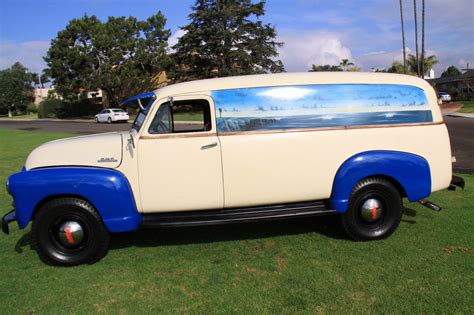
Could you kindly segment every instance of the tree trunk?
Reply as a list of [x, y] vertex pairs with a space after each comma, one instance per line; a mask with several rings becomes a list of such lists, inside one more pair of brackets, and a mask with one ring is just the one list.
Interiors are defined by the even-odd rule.
[[424, 78], [426, 70], [430, 70], [429, 69], [425, 69], [425, 0], [422, 0], [422, 41], [421, 60], [421, 74], [422, 78]]
[[413, 0], [414, 6], [414, 14], [415, 32], [415, 37], [416, 55], [416, 61], [417, 65], [416, 69], [417, 73], [417, 76], [420, 77], [420, 62], [419, 58], [418, 39], [418, 34], [417, 15], [417, 8], [416, 4], [417, 0]]
[[403, 60], [404, 74], [407, 74], [406, 55], [406, 48], [405, 39], [404, 24], [403, 11], [402, 0], [399, 0], [400, 10], [401, 23], [402, 35], [403, 54]]
[[11, 118], [12, 116], [12, 112], [11, 108], [13, 107], [9, 106], [8, 109], [8, 117]]
[[110, 106], [109, 97], [107, 92], [103, 89], [102, 90], [102, 102], [103, 108], [109, 108]]

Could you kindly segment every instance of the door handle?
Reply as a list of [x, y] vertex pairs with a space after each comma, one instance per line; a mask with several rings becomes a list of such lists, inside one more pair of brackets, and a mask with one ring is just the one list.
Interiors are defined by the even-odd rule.
[[201, 149], [202, 150], [204, 150], [212, 148], [217, 146], [217, 142], [213, 142], [213, 143], [206, 145], [202, 146]]

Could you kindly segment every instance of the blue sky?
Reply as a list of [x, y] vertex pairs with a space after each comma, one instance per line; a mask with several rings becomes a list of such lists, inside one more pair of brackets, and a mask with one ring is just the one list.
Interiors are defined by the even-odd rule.
[[[268, 0], [266, 7], [267, 14], [261, 19], [276, 26], [279, 40], [286, 43], [280, 50], [280, 56], [288, 71], [307, 71], [311, 64], [336, 64], [343, 58], [348, 58], [364, 70], [387, 67], [395, 60], [401, 60], [401, 42], [398, 0], [356, 0], [352, 1], [300, 0]], [[64, 28], [70, 19], [80, 17], [85, 14], [96, 15], [103, 20], [110, 16], [134, 15], [143, 20], [160, 9], [168, 20], [167, 26], [174, 33], [169, 42], [175, 43], [180, 34], [179, 26], [187, 24], [187, 18], [194, 0], [42, 0], [0, 0], [0, 68], [5, 68], [18, 60], [34, 71], [40, 71], [45, 65], [42, 59], [48, 48], [51, 39]], [[426, 47], [429, 54], [436, 54], [441, 64], [435, 68], [438, 76], [447, 66], [452, 64], [460, 68], [465, 68], [467, 62], [474, 69], [474, 0], [427, 0], [426, 30]], [[414, 51], [413, 0], [403, 0], [406, 23], [406, 34], [409, 51]]]

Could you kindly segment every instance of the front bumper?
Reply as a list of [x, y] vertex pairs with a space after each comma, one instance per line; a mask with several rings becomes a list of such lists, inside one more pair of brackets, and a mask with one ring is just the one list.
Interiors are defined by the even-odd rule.
[[448, 190], [455, 190], [456, 188], [457, 187], [462, 188], [460, 189], [464, 190], [465, 184], [464, 179], [460, 177], [453, 175], [452, 178], [450, 185], [448, 188]]
[[5, 234], [9, 234], [9, 223], [16, 221], [16, 210], [14, 209], [9, 212], [5, 214], [2, 218], [2, 230]]

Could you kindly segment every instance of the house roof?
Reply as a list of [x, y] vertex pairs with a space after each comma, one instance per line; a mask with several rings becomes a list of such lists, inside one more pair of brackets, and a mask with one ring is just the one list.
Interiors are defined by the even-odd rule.
[[439, 84], [440, 83], [447, 83], [460, 81], [474, 78], [474, 69], [471, 69], [462, 74], [457, 76], [447, 77], [442, 77], [434, 79], [429, 79], [428, 82], [433, 83]]

